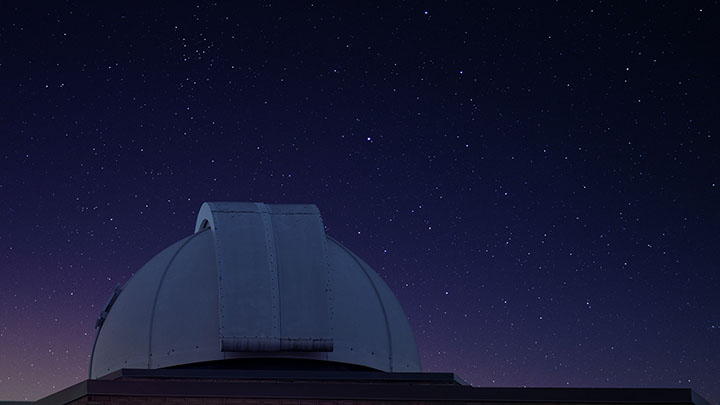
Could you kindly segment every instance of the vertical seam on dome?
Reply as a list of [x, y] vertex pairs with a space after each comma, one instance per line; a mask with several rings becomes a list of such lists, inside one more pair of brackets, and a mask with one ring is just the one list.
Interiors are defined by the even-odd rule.
[[326, 235], [328, 239], [332, 240], [334, 242], [340, 247], [347, 252], [360, 267], [370, 283], [371, 284], [380, 304], [383, 314], [383, 316], [386, 326], [388, 340], [389, 354], [389, 365], [390, 371], [393, 371], [393, 356], [392, 333], [390, 324], [388, 319], [387, 312], [385, 308], [385, 304], [375, 284], [363, 263], [354, 253], [332, 237]]
[[[335, 333], [333, 324], [334, 320], [334, 300], [333, 296], [334, 292], [334, 282], [332, 268], [330, 262], [327, 244], [327, 235], [325, 232], [325, 227], [321, 215], [318, 213], [319, 226], [322, 234], [321, 243], [321, 247], [323, 254], [325, 269], [325, 286], [328, 317], [328, 331], [329, 337], [334, 339]], [[330, 356], [329, 351], [324, 353], [325, 360], [329, 360]]]
[[274, 337], [282, 338], [282, 321], [280, 283], [280, 266], [276, 247], [275, 232], [272, 220], [271, 213], [266, 204], [262, 203], [255, 203], [256, 207], [258, 208], [262, 223], [265, 236], [266, 256], [271, 278], [271, 297], [272, 303], [276, 308], [272, 311], [273, 321], [273, 326]]
[[188, 243], [198, 235], [206, 232], [209, 228], [207, 229], [193, 234], [183, 243], [180, 246], [175, 252], [168, 262], [159, 281], [153, 302], [150, 318], [148, 346], [148, 355], [147, 362], [148, 368], [151, 368], [152, 344], [153, 330], [156, 307], [159, 295], [161, 289], [167, 273], [171, 265], [179, 253], [185, 246]]

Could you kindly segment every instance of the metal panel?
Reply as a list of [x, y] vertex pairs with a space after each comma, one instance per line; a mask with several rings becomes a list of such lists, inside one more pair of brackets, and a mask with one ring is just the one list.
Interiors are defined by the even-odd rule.
[[[196, 224], [196, 232], [209, 228], [214, 232], [219, 292], [220, 337], [224, 351], [332, 351], [329, 330], [327, 259], [324, 250], [324, 230], [316, 207], [307, 205], [267, 206], [261, 203], [205, 203], [200, 210]], [[306, 341], [327, 341], [322, 344], [305, 344]]]
[[[382, 302], [373, 287], [373, 283], [346, 248], [331, 238], [328, 238], [328, 250], [330, 262], [333, 269], [335, 297], [334, 303], [336, 315], [333, 321], [335, 344], [335, 350], [328, 354], [328, 360], [362, 365], [384, 371], [391, 371], [390, 333]], [[414, 340], [404, 343], [401, 349], [417, 352]]]
[[348, 251], [358, 262], [373, 284], [376, 292], [381, 303], [386, 319], [389, 339], [390, 365], [390, 371], [412, 371], [416, 369], [421, 369], [420, 360], [416, 347], [411, 348], [407, 347], [409, 342], [414, 342], [414, 335], [407, 318], [399, 303], [389, 287], [375, 271], [361, 259], [353, 253]]
[[[327, 239], [319, 212], [310, 213], [306, 210], [290, 211], [288, 206], [269, 206], [272, 212], [272, 225], [277, 253], [277, 262], [279, 277], [279, 286], [281, 306], [281, 317], [282, 337], [294, 339], [312, 338], [328, 340], [330, 336], [331, 309], [329, 299], [332, 289], [326, 247]], [[328, 346], [322, 345], [323, 351], [332, 351], [332, 344]]]
[[150, 336], [150, 368], [168, 367], [179, 364], [223, 359], [218, 342], [219, 338], [219, 328], [216, 262], [214, 251], [214, 239], [209, 229], [194, 235], [175, 256], [172, 262], [168, 264], [168, 269], [157, 291]]
[[161, 281], [163, 271], [176, 253], [188, 238], [184, 238], [164, 250], [154, 257], [147, 263], [129, 280], [108, 310], [106, 318], [98, 332], [96, 344], [92, 354], [90, 369], [90, 377], [94, 378], [123, 367], [148, 367], [148, 347], [150, 326], [152, 321], [151, 310], [156, 292]]

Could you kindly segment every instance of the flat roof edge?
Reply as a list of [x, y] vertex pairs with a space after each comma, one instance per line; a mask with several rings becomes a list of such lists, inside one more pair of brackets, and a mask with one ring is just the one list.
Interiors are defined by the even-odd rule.
[[393, 372], [371, 371], [338, 371], [316, 370], [243, 370], [221, 369], [123, 369], [112, 372], [98, 379], [101, 380], [118, 380], [155, 378], [160, 379], [219, 379], [258, 380], [296, 380], [310, 381], [314, 380], [355, 381], [412, 382], [439, 383], [453, 383], [459, 385], [469, 385], [461, 378], [452, 372]]
[[[141, 370], [121, 370], [106, 377], [118, 377], [114, 379], [86, 380], [34, 402], [38, 405], [63, 405], [87, 396], [183, 397], [230, 398], [322, 399], [393, 400], [498, 403], [639, 404], [710, 405], [705, 399], [689, 388], [546, 388], [476, 387], [458, 384], [453, 373], [396, 373], [358, 372], [358, 378], [352, 379], [344, 372], [334, 373], [320, 372], [252, 373], [258, 378], [268, 379], [272, 375], [276, 376], [276, 382], [258, 381], [236, 370], [226, 370], [225, 377], [207, 370], [199, 377], [177, 372], [186, 370]], [[32, 403], [13, 401], [0, 404], [15, 405]]]

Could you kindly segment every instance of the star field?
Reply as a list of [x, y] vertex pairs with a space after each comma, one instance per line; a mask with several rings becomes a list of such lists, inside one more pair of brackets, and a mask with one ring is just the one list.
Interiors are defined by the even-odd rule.
[[474, 386], [691, 387], [712, 403], [720, 402], [720, 277], [717, 254], [720, 243], [720, 145], [718, 141], [718, 2], [422, 2], [362, 4], [262, 3], [89, 4], [55, 3], [43, 6], [4, 2], [0, 7], [0, 232], [0, 400], [36, 399], [86, 379], [96, 319], [116, 284], [125, 282], [154, 254], [193, 231], [198, 208], [205, 201], [251, 201], [318, 204], [329, 234], [363, 258], [385, 279], [404, 307], [417, 338], [425, 371], [453, 371]]

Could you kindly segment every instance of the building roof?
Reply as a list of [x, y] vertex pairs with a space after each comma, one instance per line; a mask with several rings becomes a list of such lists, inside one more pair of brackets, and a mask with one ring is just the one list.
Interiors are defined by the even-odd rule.
[[[71, 403], [197, 403], [219, 404], [228, 403], [284, 403], [298, 403], [299, 399], [313, 403], [343, 401], [370, 403], [386, 403], [390, 401], [407, 401], [427, 403], [469, 403], [494, 405], [501, 403], [518, 405], [533, 404], [603, 404], [710, 405], [690, 389], [630, 388], [483, 388], [468, 385], [451, 373], [417, 373], [278, 371], [214, 370], [167, 369], [163, 370], [133, 370], [121, 369], [101, 379], [85, 381], [34, 402], [38, 405], [63, 405]], [[21, 404], [21, 402], [8, 402], [3, 404]]]

